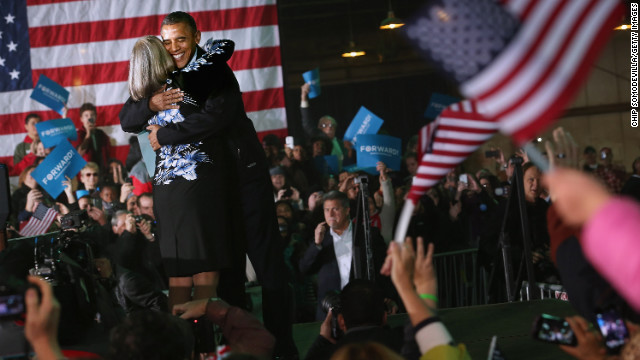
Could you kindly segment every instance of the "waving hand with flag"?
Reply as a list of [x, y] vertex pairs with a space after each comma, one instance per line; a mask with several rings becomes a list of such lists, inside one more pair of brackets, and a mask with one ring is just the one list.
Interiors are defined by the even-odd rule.
[[418, 199], [443, 176], [486, 141], [498, 130], [510, 136], [520, 146], [552, 123], [573, 98], [611, 34], [615, 24], [623, 15], [622, 3], [617, 0], [479, 0], [471, 2], [460, 0], [441, 0], [428, 3], [406, 27], [406, 34], [420, 52], [442, 71], [458, 83], [460, 91], [468, 100], [451, 105], [443, 111], [437, 119], [420, 131], [419, 150], [423, 153], [416, 176], [396, 230], [395, 239], [402, 242], [414, 206]]

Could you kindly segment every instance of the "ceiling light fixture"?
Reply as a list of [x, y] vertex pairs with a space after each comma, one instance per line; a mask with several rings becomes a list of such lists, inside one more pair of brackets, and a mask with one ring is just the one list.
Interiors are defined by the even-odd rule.
[[405, 23], [400, 19], [395, 17], [395, 15], [391, 5], [391, 0], [389, 0], [389, 10], [387, 16], [380, 24], [380, 29], [387, 30], [391, 30], [396, 29], [405, 25]]
[[350, 44], [349, 46], [341, 56], [345, 58], [352, 58], [361, 56], [366, 55], [365, 51], [356, 47], [354, 42], [350, 40]]
[[349, 24], [350, 36], [349, 47], [340, 55], [344, 58], [353, 58], [362, 56], [367, 55], [365, 51], [356, 47], [353, 35], [353, 28], [351, 14], [351, 0], [349, 2]]

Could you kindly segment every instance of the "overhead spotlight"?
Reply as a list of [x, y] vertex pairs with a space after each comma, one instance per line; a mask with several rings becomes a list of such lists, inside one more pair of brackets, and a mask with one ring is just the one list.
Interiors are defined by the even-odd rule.
[[366, 52], [362, 49], [357, 48], [354, 42], [355, 41], [350, 41], [350, 45], [349, 46], [341, 56], [345, 58], [352, 58], [361, 56], [366, 55]]
[[366, 55], [365, 51], [356, 47], [353, 34], [353, 28], [351, 15], [352, 4], [352, 0], [349, 0], [349, 11], [348, 16], [349, 24], [349, 32], [350, 36], [349, 47], [340, 55], [344, 58], [353, 58], [361, 56]]
[[389, 10], [388, 13], [387, 18], [384, 19], [380, 24], [380, 29], [389, 30], [391, 30], [399, 28], [405, 25], [403, 21], [398, 18], [396, 18], [393, 10]]

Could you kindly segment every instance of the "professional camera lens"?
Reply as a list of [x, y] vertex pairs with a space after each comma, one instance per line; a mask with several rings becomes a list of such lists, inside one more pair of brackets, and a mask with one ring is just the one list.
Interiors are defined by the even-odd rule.
[[328, 313], [330, 309], [334, 315], [341, 312], [341, 305], [340, 296], [338, 292], [328, 292], [322, 301], [322, 308], [325, 313]]

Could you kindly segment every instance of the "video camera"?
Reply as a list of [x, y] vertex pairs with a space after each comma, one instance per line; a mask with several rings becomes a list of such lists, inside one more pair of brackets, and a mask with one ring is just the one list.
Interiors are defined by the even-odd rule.
[[367, 184], [369, 183], [369, 179], [367, 175], [360, 175], [354, 178], [354, 184]]
[[89, 218], [85, 210], [78, 210], [67, 213], [69, 214], [63, 216], [60, 220], [62, 230], [76, 229], [80, 229], [88, 223]]

